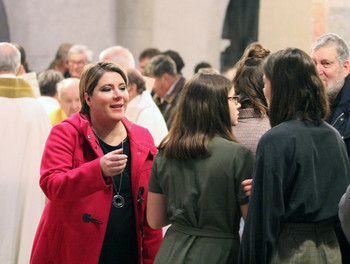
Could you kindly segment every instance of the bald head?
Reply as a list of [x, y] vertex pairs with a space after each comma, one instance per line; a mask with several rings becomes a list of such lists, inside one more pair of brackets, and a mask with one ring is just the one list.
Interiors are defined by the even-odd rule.
[[80, 110], [81, 108], [81, 104], [79, 94], [79, 79], [77, 78], [67, 78], [58, 83], [57, 86], [58, 97], [61, 107], [65, 113], [67, 117], [69, 117]]
[[114, 46], [104, 50], [100, 53], [99, 58], [101, 60], [108, 60], [116, 63], [123, 67], [125, 70], [131, 68], [135, 68], [135, 62], [134, 58], [132, 54], [128, 49], [121, 46]]
[[19, 51], [13, 44], [5, 42], [0, 42], [0, 73], [11, 73], [16, 74], [19, 70], [21, 63], [21, 56]]

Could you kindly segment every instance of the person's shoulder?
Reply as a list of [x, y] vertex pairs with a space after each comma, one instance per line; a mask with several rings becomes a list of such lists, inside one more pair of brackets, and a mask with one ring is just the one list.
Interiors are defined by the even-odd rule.
[[25, 113], [29, 115], [37, 115], [48, 116], [44, 108], [43, 107], [36, 98], [26, 97], [14, 98], [0, 97], [1, 103], [2, 106], [6, 105], [6, 106], [10, 107], [17, 109], [22, 109], [22, 113]]
[[10, 98], [10, 100], [16, 100], [19, 108], [23, 110], [20, 110], [23, 116], [27, 116], [31, 121], [32, 122], [34, 122], [39, 125], [39, 124], [47, 126], [48, 124], [51, 129], [51, 122], [49, 116], [44, 108], [36, 98], [25, 97], [23, 98]]
[[139, 134], [141, 134], [145, 136], [150, 135], [150, 133], [148, 129], [133, 122], [129, 120], [125, 117], [123, 118], [123, 122], [129, 132], [131, 132], [136, 135]]
[[343, 138], [339, 131], [335, 128], [326, 122], [324, 121], [322, 121], [319, 127], [320, 127], [320, 131], [321, 129], [327, 133], [329, 135], [331, 135], [336, 138], [338, 139], [336, 140], [343, 142]]
[[214, 148], [215, 146], [218, 148], [224, 151], [222, 152], [225, 153], [227, 152], [225, 151], [231, 151], [243, 153], [249, 153], [251, 152], [247, 147], [242, 144], [238, 142], [235, 142], [221, 137], [215, 136], [217, 137], [214, 137], [211, 143], [213, 146]]
[[295, 122], [294, 124], [294, 120], [289, 121], [283, 122], [275, 126], [270, 129], [261, 137], [260, 142], [271, 142], [283, 140], [288, 140], [289, 136], [294, 134], [296, 133], [294, 133], [297, 128]]
[[342, 90], [345, 90], [349, 92], [347, 93], [349, 97], [350, 92], [350, 74], [348, 74], [348, 75], [345, 79], [344, 84], [342, 88]]
[[126, 127], [128, 134], [129, 138], [135, 142], [135, 143], [151, 148], [155, 148], [153, 138], [151, 134], [147, 128], [140, 126], [124, 117], [122, 122]]
[[[75, 134], [82, 131], [84, 126], [89, 126], [88, 125], [88, 120], [84, 120], [81, 116], [79, 112], [77, 113], [76, 113], [72, 116], [55, 125], [52, 129], [53, 130], [60, 130], [69, 131], [69, 133]], [[86, 121], [86, 125], [82, 124], [85, 123]]]
[[[38, 100], [37, 98], [24, 97], [22, 98], [18, 98], [15, 100], [20, 100], [21, 102], [21, 104], [28, 105], [33, 109], [34, 108], [38, 110], [40, 113], [44, 109], [41, 104]], [[46, 113], [45, 110], [44, 112]]]

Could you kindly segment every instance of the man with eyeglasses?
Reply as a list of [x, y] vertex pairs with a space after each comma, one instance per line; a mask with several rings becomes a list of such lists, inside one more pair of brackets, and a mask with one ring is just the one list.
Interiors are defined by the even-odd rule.
[[91, 50], [86, 46], [78, 44], [79, 45], [73, 45], [70, 49], [68, 53], [68, 69], [70, 77], [76, 78], [80, 78], [82, 72], [85, 65], [92, 62], [93, 58], [93, 51]]

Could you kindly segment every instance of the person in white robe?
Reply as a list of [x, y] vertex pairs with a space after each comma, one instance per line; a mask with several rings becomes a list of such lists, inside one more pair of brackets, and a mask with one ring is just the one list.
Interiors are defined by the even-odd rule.
[[11, 43], [0, 43], [0, 113], [0, 143], [1, 147], [0, 158], [0, 210], [2, 214], [0, 221], [0, 264], [25, 264], [29, 263], [32, 245], [35, 234], [45, 203], [45, 197], [39, 186], [40, 164], [45, 142], [51, 128], [51, 122], [46, 112], [37, 100], [34, 91], [27, 81], [22, 78], [15, 77], [20, 65], [20, 53]]
[[164, 118], [158, 107], [153, 100], [150, 94], [146, 89], [145, 84], [143, 77], [138, 70], [129, 68], [127, 71], [129, 82], [127, 89], [128, 89], [129, 97], [130, 100], [127, 107], [126, 113], [126, 117], [131, 121], [135, 122], [135, 123], [148, 129], [153, 137], [156, 146], [158, 146], [162, 139], [167, 135], [168, 131]]

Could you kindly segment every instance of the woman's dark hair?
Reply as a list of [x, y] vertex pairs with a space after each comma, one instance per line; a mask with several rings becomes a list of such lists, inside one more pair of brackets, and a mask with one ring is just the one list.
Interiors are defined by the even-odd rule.
[[176, 70], [178, 74], [182, 74], [182, 69], [183, 69], [185, 65], [182, 58], [181, 57], [179, 53], [173, 50], [168, 50], [164, 52], [161, 53], [168, 56], [172, 58], [176, 65]]
[[196, 65], [194, 69], [194, 74], [198, 73], [199, 70], [205, 68], [212, 68], [211, 64], [210, 64], [207, 62], [203, 61], [197, 64]]
[[216, 135], [231, 141], [236, 141], [231, 130], [232, 127], [231, 122], [227, 95], [232, 87], [231, 81], [222, 75], [206, 73], [199, 73], [195, 75], [186, 83], [181, 96], [174, 121], [168, 134], [160, 144], [159, 149], [167, 158], [182, 159], [187, 159], [210, 155], [208, 148], [209, 141]]
[[136, 84], [138, 94], [142, 94], [146, 89], [146, 84], [144, 79], [140, 72], [138, 70], [131, 68], [130, 68], [126, 70], [126, 72], [128, 77], [129, 85], [132, 84]]
[[233, 78], [233, 82], [235, 89], [236, 94], [240, 96], [241, 109], [244, 109], [250, 107], [254, 109], [256, 113], [262, 117], [266, 114], [267, 110], [267, 103], [263, 91], [264, 84], [263, 81], [263, 71], [262, 67], [264, 59], [270, 54], [270, 51], [264, 48], [260, 43], [255, 42], [248, 45], [244, 52], [243, 56], [237, 63], [235, 67], [236, 71], [235, 77]]
[[94, 90], [103, 74], [107, 72], [115, 72], [121, 75], [121, 76], [125, 82], [126, 86], [128, 85], [128, 80], [127, 75], [123, 68], [119, 65], [113, 62], [109, 61], [101, 61], [89, 64], [85, 66], [81, 76], [79, 85], [80, 97], [82, 107], [80, 112], [83, 114], [89, 114], [89, 107], [85, 100], [85, 93], [92, 95]]
[[271, 95], [269, 107], [269, 116], [271, 127], [278, 125], [282, 122], [290, 120], [296, 112], [301, 111], [301, 120], [321, 121], [327, 118], [329, 111], [329, 104], [324, 85], [319, 75], [313, 60], [302, 50], [294, 48], [287, 48], [287, 49], [279, 51], [271, 55], [264, 64], [263, 68], [265, 76], [271, 81]]
[[28, 64], [26, 58], [26, 53], [23, 46], [20, 45], [16, 43], [14, 44], [16, 48], [20, 51], [21, 57], [21, 64], [23, 67], [26, 73], [28, 73], [30, 71], [28, 67]]

